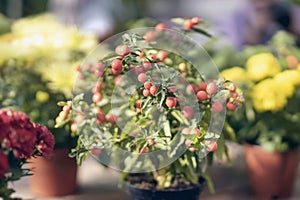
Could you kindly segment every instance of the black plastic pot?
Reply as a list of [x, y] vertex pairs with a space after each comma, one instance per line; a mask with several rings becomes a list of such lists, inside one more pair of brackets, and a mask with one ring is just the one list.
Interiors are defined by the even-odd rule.
[[197, 186], [191, 187], [191, 188], [176, 190], [154, 190], [139, 188], [127, 183], [126, 189], [128, 194], [129, 195], [131, 200], [198, 200], [201, 193], [203, 189], [203, 183], [202, 183]]

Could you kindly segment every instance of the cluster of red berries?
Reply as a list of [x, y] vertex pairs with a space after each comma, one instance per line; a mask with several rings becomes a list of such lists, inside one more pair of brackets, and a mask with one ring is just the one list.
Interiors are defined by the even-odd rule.
[[[213, 141], [209, 141], [205, 142], [203, 140], [202, 144], [205, 145], [206, 150], [210, 152], [214, 152], [218, 149], [218, 145], [217, 142]], [[201, 133], [200, 129], [196, 128], [193, 129], [189, 128], [185, 128], [182, 130], [182, 134], [195, 134], [195, 137], [199, 137], [198, 138], [202, 137], [202, 133]], [[185, 140], [185, 145], [189, 150], [193, 152], [197, 152], [198, 150], [199, 149], [192, 145], [192, 140], [188, 139]]]
[[72, 108], [68, 105], [67, 105], [63, 106], [63, 107], [59, 114], [56, 118], [55, 120], [56, 124], [59, 124], [68, 118], [68, 115], [71, 109]]
[[91, 73], [97, 78], [103, 77], [104, 76], [105, 66], [103, 63], [97, 63], [95, 66], [90, 63], [89, 63], [84, 66], [77, 65], [76, 69], [79, 73], [80, 71], [79, 78], [82, 80], [86, 79]]
[[237, 92], [237, 88], [235, 84], [231, 82], [225, 82], [223, 85], [224, 88], [228, 89], [229, 93], [230, 91], [230, 96], [227, 101], [226, 106], [227, 109], [231, 111], [236, 110], [240, 105], [243, 100], [239, 93]]
[[194, 17], [190, 19], [185, 19], [183, 24], [183, 28], [187, 30], [193, 29], [192, 28], [196, 25], [198, 25], [201, 21], [198, 17]]

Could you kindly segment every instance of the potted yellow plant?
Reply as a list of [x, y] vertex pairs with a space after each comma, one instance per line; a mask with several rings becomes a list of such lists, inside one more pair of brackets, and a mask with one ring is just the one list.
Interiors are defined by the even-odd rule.
[[125, 187], [132, 199], [197, 199], [202, 189], [204, 178], [210, 187], [211, 185], [209, 177], [205, 170], [214, 152], [221, 158], [226, 151], [224, 136], [221, 134], [227, 109], [232, 112], [239, 108], [243, 100], [242, 94], [232, 82], [222, 79], [218, 76], [218, 72], [206, 52], [185, 34], [198, 32], [206, 36], [211, 36], [202, 29], [200, 19], [196, 17], [191, 19], [185, 19], [177, 18], [172, 20], [177, 26], [175, 30], [167, 28], [166, 24], [159, 24], [154, 28], [134, 29], [111, 38], [98, 47], [85, 61], [81, 66], [79, 77], [74, 92], [78, 94], [72, 101], [60, 102], [66, 117], [57, 126], [71, 125], [71, 129], [78, 138], [77, 146], [72, 151], [70, 155], [76, 157], [79, 164], [90, 154], [104, 165], [123, 171], [120, 183], [126, 182]]
[[[247, 144], [245, 147], [245, 156], [249, 171], [249, 176], [253, 190], [258, 197], [263, 198], [287, 198], [291, 196], [293, 191], [293, 185], [296, 175], [296, 171], [298, 164], [298, 149], [300, 142], [299, 132], [300, 126], [299, 124], [300, 112], [299, 102], [300, 98], [300, 73], [299, 58], [300, 52], [292, 35], [285, 32], [278, 32], [270, 42], [268, 46], [256, 46], [245, 49], [246, 61], [243, 67], [233, 67], [222, 71], [223, 77], [234, 80], [240, 87], [244, 89], [246, 101], [243, 108], [229, 117], [229, 122], [235, 130], [238, 142]], [[259, 169], [254, 167], [259, 165]]]
[[[11, 91], [7, 93], [10, 97], [10, 101], [4, 103], [9, 104], [18, 110], [25, 112], [34, 122], [42, 124], [48, 127], [53, 133], [55, 137], [55, 156], [46, 159], [42, 158], [31, 159], [31, 165], [35, 171], [35, 175], [30, 177], [33, 192], [42, 196], [53, 196], [70, 194], [74, 192], [77, 186], [76, 182], [77, 166], [75, 160], [68, 157], [71, 148], [76, 145], [76, 138], [72, 138], [68, 127], [58, 129], [54, 128], [55, 123], [55, 117], [59, 114], [60, 109], [56, 104], [57, 101], [62, 101], [72, 97], [72, 90], [77, 72], [77, 66], [85, 56], [97, 44], [97, 40], [95, 36], [80, 33], [75, 27], [66, 27], [58, 22], [50, 14], [42, 14], [21, 19], [14, 21], [11, 26], [11, 32], [0, 36], [0, 46], [1, 50], [0, 61], [0, 76], [3, 81], [3, 87], [10, 87]], [[50, 166], [57, 167], [60, 169], [54, 173], [58, 175], [58, 178], [53, 174], [46, 177], [47, 181], [39, 180], [35, 179], [43, 176], [39, 174], [50, 174]], [[38, 163], [42, 164], [46, 169], [42, 167], [37, 167]], [[73, 181], [70, 183], [66, 183], [68, 178]], [[62, 172], [65, 178], [61, 180]], [[53, 187], [49, 187], [52, 182]], [[59, 160], [59, 155], [62, 156]]]

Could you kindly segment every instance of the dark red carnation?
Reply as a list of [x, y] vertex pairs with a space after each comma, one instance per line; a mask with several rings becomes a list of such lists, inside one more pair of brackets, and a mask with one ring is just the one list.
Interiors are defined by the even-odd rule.
[[8, 173], [9, 165], [9, 164], [6, 156], [3, 151], [0, 151], [0, 178], [1, 180], [4, 176], [7, 171]]
[[46, 126], [42, 126], [37, 124], [34, 124], [35, 128], [37, 137], [36, 146], [40, 153], [44, 156], [49, 156], [53, 152], [54, 144], [54, 137], [52, 133], [50, 132]]
[[[2, 140], [4, 147], [12, 149], [13, 152], [17, 159], [28, 158], [31, 156], [36, 139], [36, 135], [35, 133], [33, 124], [25, 113], [21, 112], [17, 112], [13, 110], [0, 110], [0, 122], [1, 120], [0, 129], [1, 131], [4, 130], [4, 133], [0, 135], [4, 136]], [[4, 125], [5, 129], [2, 129]]]

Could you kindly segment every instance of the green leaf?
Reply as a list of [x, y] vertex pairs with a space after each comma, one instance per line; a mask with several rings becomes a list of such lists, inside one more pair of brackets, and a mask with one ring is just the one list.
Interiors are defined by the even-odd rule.
[[171, 21], [172, 22], [179, 24], [183, 24], [185, 19], [183, 18], [172, 18]]
[[169, 137], [173, 136], [171, 134], [170, 124], [168, 120], [165, 122], [164, 129], [163, 127], [165, 135], [165, 136]]
[[207, 185], [210, 192], [211, 193], [215, 193], [214, 185], [212, 180], [208, 173], [206, 172], [202, 172], [201, 176], [202, 174], [202, 176], [205, 180]]
[[226, 133], [228, 135], [230, 140], [236, 141], [236, 135], [234, 130], [229, 124], [226, 120], [224, 123], [224, 133]]
[[193, 26], [193, 30], [206, 36], [210, 38], [212, 37], [212, 35], [206, 31], [200, 28], [195, 26], [194, 28]]
[[119, 181], [118, 186], [120, 189], [122, 187], [124, 182], [126, 179], [128, 175], [128, 173], [127, 172], [123, 172], [120, 177]]

